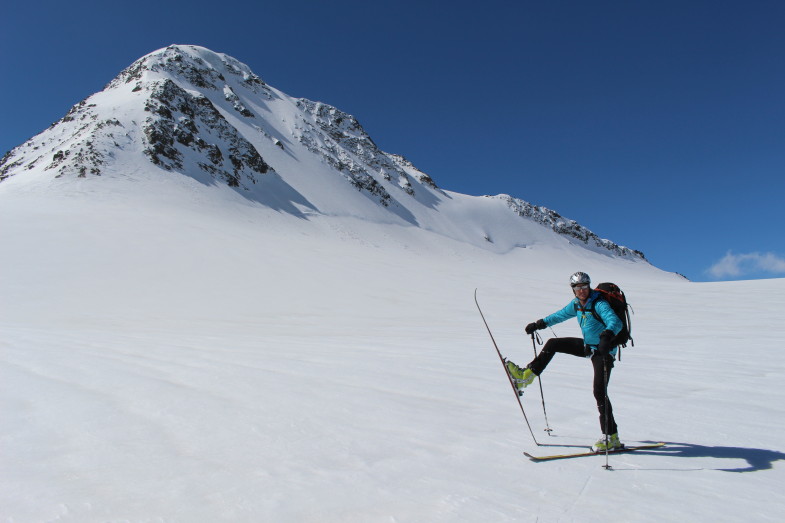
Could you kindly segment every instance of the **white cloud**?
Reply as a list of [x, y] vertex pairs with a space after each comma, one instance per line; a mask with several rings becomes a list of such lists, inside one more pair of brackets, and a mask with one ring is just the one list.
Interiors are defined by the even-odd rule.
[[785, 259], [782, 258], [772, 253], [759, 253], [735, 254], [729, 251], [726, 255], [707, 270], [708, 274], [716, 278], [734, 277], [738, 277], [754, 273], [758, 273], [762, 272], [774, 275], [781, 274], [785, 274]]

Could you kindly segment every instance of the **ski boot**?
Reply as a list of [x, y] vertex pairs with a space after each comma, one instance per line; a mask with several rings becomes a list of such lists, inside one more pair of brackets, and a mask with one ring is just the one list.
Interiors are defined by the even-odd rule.
[[614, 434], [607, 436], [607, 444], [606, 441], [606, 437], [604, 434], [592, 447], [592, 451], [599, 453], [605, 452], [606, 450], [610, 451], [619, 450], [625, 446], [620, 442], [619, 438], [618, 433], [614, 433]]
[[537, 376], [529, 367], [522, 368], [511, 361], [505, 360], [505, 366], [519, 394], [522, 395], [523, 389], [532, 383]]

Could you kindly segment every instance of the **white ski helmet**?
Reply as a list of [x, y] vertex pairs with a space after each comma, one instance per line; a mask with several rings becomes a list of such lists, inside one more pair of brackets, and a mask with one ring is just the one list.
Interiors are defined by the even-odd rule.
[[570, 286], [573, 287], [580, 284], [591, 284], [590, 276], [586, 273], [582, 272], [575, 272], [570, 278]]

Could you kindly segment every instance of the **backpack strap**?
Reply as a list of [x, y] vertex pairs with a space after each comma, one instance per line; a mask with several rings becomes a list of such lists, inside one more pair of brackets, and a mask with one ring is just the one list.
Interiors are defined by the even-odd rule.
[[607, 327], [607, 325], [597, 312], [595, 309], [595, 302], [601, 299], [605, 299], [600, 291], [599, 294], [595, 299], [590, 301], [589, 307], [585, 308], [580, 307], [577, 299], [575, 302], [575, 311], [590, 312], [595, 319]]
[[[592, 314], [594, 318], [607, 327], [607, 325], [596, 310], [594, 305], [597, 300], [593, 300], [595, 301], [592, 301], [591, 308], [589, 309]], [[602, 297], [598, 297], [597, 299], [603, 299]]]

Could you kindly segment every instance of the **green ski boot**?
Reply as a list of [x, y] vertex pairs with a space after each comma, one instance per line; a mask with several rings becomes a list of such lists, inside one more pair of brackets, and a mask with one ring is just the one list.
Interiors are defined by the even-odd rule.
[[505, 365], [510, 376], [516, 388], [520, 391], [532, 383], [537, 376], [529, 367], [522, 368], [511, 361], [506, 360]]
[[605, 452], [607, 447], [607, 451], [612, 451], [620, 449], [624, 446], [619, 439], [618, 433], [614, 433], [614, 434], [607, 436], [607, 446], [606, 443], [606, 436], [604, 435], [593, 445], [592, 450], [599, 453]]

